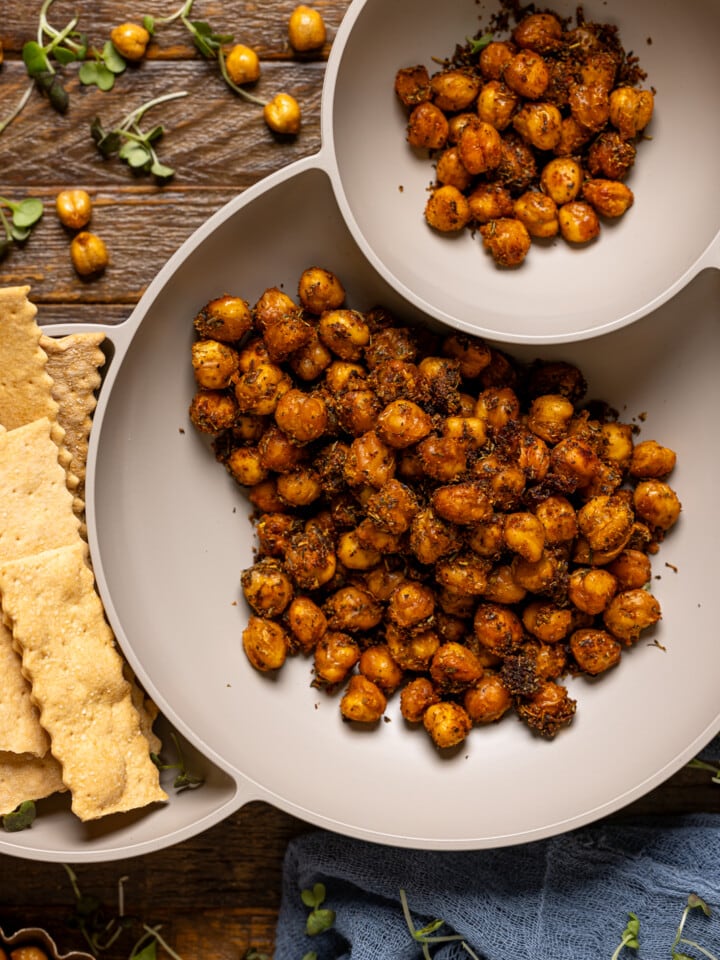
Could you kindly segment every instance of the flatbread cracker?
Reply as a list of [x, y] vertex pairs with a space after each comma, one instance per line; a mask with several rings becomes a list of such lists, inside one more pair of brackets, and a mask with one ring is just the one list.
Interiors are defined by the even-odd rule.
[[84, 821], [166, 800], [168, 796], [159, 785], [159, 771], [153, 762], [132, 699], [131, 687], [123, 675], [123, 662], [115, 646], [91, 572], [86, 562], [87, 546], [81, 542], [0, 565], [0, 593], [5, 620], [11, 624], [15, 646], [22, 652], [23, 670], [32, 684], [33, 698], [39, 707], [41, 723], [50, 735], [53, 754], [63, 768], [63, 781], [71, 792], [73, 812]]
[[39, 714], [31, 699], [31, 687], [22, 672], [22, 665], [20, 657], [14, 648], [11, 631], [0, 621], [0, 753], [27, 754], [42, 758], [49, 750], [50, 742], [47, 734], [40, 725]]
[[13, 811], [22, 803], [28, 800], [40, 800], [53, 794], [67, 790], [62, 780], [60, 764], [50, 755], [40, 758], [0, 752], [0, 815], [4, 815]]

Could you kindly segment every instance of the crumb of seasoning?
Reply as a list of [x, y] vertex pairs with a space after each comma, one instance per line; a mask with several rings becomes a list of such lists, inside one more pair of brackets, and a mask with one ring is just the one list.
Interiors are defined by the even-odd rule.
[[179, 428], [179, 433], [184, 435], [185, 433], [185, 429], [182, 427]]
[[399, 192], [404, 192], [404, 185], [400, 184], [398, 187]]
[[678, 572], [678, 567], [675, 565], [671, 563], [667, 562], [665, 562], [665, 566], [669, 569], [676, 573]]
[[236, 606], [237, 606], [237, 601], [235, 600], [233, 601], [232, 601], [231, 605]]

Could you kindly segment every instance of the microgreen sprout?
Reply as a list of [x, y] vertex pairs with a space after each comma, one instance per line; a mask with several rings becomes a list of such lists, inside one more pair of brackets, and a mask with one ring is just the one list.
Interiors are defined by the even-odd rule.
[[158, 124], [146, 132], [141, 129], [140, 122], [147, 111], [169, 101], [187, 96], [187, 91], [180, 91], [155, 98], [143, 104], [130, 113], [114, 128], [107, 130], [102, 126], [100, 119], [96, 117], [91, 126], [91, 134], [100, 153], [106, 157], [116, 155], [134, 170], [152, 173], [157, 179], [164, 180], [171, 178], [175, 171], [170, 167], [160, 162], [153, 144], [163, 136], [164, 128]]
[[[21, 243], [27, 240], [33, 228], [42, 217], [44, 209], [42, 201], [37, 198], [26, 198], [20, 201], [13, 201], [4, 197], [0, 197], [0, 260], [9, 253], [14, 242]], [[6, 214], [6, 210], [10, 211], [12, 215], [9, 220]]]
[[31, 800], [20, 803], [16, 809], [2, 816], [2, 821], [3, 829], [8, 832], [17, 832], [31, 827], [36, 815], [35, 803]]
[[85, 85], [95, 85], [102, 91], [109, 91], [114, 86], [115, 76], [124, 72], [127, 66], [126, 62], [109, 39], [103, 46], [101, 52], [92, 47], [88, 52], [94, 59], [85, 61], [81, 66], [78, 73], [79, 81]]
[[163, 763], [161, 759], [158, 755], [151, 753], [151, 758], [160, 771], [167, 770], [177, 770], [178, 772], [174, 780], [173, 787], [178, 793], [188, 789], [195, 789], [203, 785], [204, 781], [203, 778], [196, 776], [187, 770], [184, 757], [178, 740], [175, 734], [171, 732], [171, 737], [174, 743], [178, 758], [175, 763]]
[[699, 909], [708, 918], [711, 914], [711, 910], [705, 901], [695, 893], [688, 894], [687, 902], [682, 914], [681, 918], [671, 950], [672, 960], [693, 960], [688, 955], [675, 949], [681, 945], [691, 947], [710, 960], [719, 960], [716, 956], [705, 949], [696, 942], [682, 936], [685, 925], [692, 910]]
[[460, 934], [452, 934], [435, 936], [436, 932], [445, 925], [445, 921], [436, 919], [417, 929], [414, 925], [405, 891], [400, 889], [400, 898], [404, 917], [409, 931], [412, 938], [421, 945], [422, 955], [425, 960], [431, 960], [430, 945], [455, 941], [460, 941], [461, 948], [474, 960], [480, 960], [476, 953], [471, 949]]
[[711, 763], [695, 758], [688, 762], [687, 767], [706, 770], [712, 773], [711, 782], [720, 784], [720, 767], [715, 763]]
[[639, 934], [640, 922], [637, 916], [633, 913], [628, 914], [629, 919], [622, 935], [622, 939], [612, 955], [611, 960], [618, 960], [624, 948], [636, 950], [639, 948]]
[[83, 60], [87, 53], [87, 38], [76, 30], [78, 19], [75, 15], [61, 31], [57, 29], [48, 21], [48, 11], [54, 0], [44, 0], [40, 10], [37, 33], [37, 39], [28, 41], [23, 45], [22, 58], [29, 75], [47, 96], [54, 109], [61, 113], [66, 113], [69, 103], [69, 98], [66, 90], [53, 65], [53, 61], [62, 66], [77, 60]]
[[318, 882], [310, 889], [302, 889], [301, 894], [302, 901], [310, 910], [306, 922], [306, 931], [308, 935], [315, 936], [330, 929], [335, 921], [335, 912], [331, 909], [321, 907], [326, 897], [326, 889], [323, 883]]
[[477, 38], [468, 38], [469, 52], [472, 55], [476, 55], [484, 49], [493, 41], [494, 35], [491, 33], [486, 33]]

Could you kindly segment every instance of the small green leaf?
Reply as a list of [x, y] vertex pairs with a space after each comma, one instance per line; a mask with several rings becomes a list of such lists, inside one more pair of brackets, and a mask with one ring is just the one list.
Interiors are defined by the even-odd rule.
[[53, 57], [60, 65], [64, 66], [79, 59], [80, 59], [76, 52], [61, 46], [59, 46], [53, 49]]
[[80, 32], [74, 31], [71, 36], [75, 43], [76, 47], [75, 55], [77, 60], [84, 60], [87, 55], [89, 46], [88, 38], [86, 34]]
[[164, 129], [161, 125], [157, 125], [148, 132], [144, 136], [145, 141], [149, 143], [157, 140], [161, 138], [164, 133]]
[[92, 85], [97, 82], [98, 64], [96, 61], [89, 61], [83, 63], [79, 69], [78, 73], [78, 77], [81, 83], [85, 85]]
[[139, 951], [132, 953], [130, 960], [156, 960], [157, 954], [157, 942], [154, 938]]
[[487, 33], [478, 38], [472, 39], [469, 40], [470, 49], [470, 53], [474, 55], [478, 54], [492, 42], [493, 38], [493, 33]]
[[16, 227], [20, 228], [31, 227], [43, 216], [44, 208], [42, 201], [38, 198], [26, 198], [19, 203], [13, 213], [13, 222]]
[[36, 75], [35, 79], [40, 88], [46, 93], [53, 108], [58, 112], [63, 114], [67, 111], [69, 104], [69, 99], [68, 94], [57, 75], [50, 72], [43, 72]]
[[115, 74], [109, 70], [104, 63], [96, 61], [88, 61], [83, 63], [78, 73], [79, 81], [87, 86], [92, 85], [96, 85], [101, 91], [106, 92], [112, 89], [114, 84]]
[[29, 75], [34, 78], [38, 77], [41, 73], [50, 71], [48, 60], [44, 49], [35, 41], [29, 41], [24, 44], [22, 51], [22, 58]]
[[144, 27], [150, 35], [153, 35], [155, 31], [155, 18], [150, 15], [145, 15], [142, 19], [142, 23]]
[[308, 916], [306, 926], [307, 935], [314, 936], [326, 931], [333, 926], [335, 919], [335, 911], [328, 909], [319, 909], [315, 908]]
[[312, 890], [306, 889], [301, 890], [301, 897], [303, 904], [309, 908], [314, 908], [318, 903]]
[[152, 158], [148, 149], [141, 144], [133, 143], [126, 143], [120, 148], [119, 155], [121, 159], [125, 160], [132, 169], [141, 169], [147, 166], [152, 162]]
[[115, 47], [111, 40], [107, 40], [103, 47], [102, 54], [102, 59], [108, 70], [115, 74], [121, 74], [126, 70], [127, 64], [125, 60]]
[[704, 900], [695, 893], [691, 893], [688, 897], [687, 904], [690, 909], [700, 908], [704, 914], [709, 917], [711, 914], [710, 908]]
[[23, 802], [13, 811], [7, 814], [2, 817], [3, 828], [9, 832], [17, 832], [31, 827], [36, 815], [36, 809], [33, 801], [29, 800]]

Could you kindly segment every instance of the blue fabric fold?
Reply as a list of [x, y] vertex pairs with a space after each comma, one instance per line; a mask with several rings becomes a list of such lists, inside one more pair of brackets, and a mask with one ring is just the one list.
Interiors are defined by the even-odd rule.
[[[411, 937], [401, 908], [400, 889], [405, 891], [416, 929], [439, 917], [445, 923], [436, 935], [459, 934], [479, 958], [486, 960], [610, 960], [619, 943], [631, 912], [640, 918], [640, 949], [621, 951], [621, 960], [660, 960], [671, 957], [672, 944], [689, 894], [698, 894], [712, 909], [709, 917], [696, 908], [687, 919], [684, 935], [720, 957], [720, 812], [672, 817], [611, 818], [550, 839], [499, 849], [453, 852], [398, 849], [315, 830], [290, 842], [284, 864], [282, 900], [276, 935], [275, 960], [299, 960], [311, 950], [322, 960], [418, 960], [422, 949]], [[302, 902], [300, 892], [320, 881], [326, 885], [326, 906], [336, 912], [335, 925], [328, 931], [311, 938], [304, 933], [308, 909]], [[435, 960], [470, 960], [460, 940], [433, 945], [431, 952]], [[687, 947], [682, 948], [691, 957], [703, 955]]]

